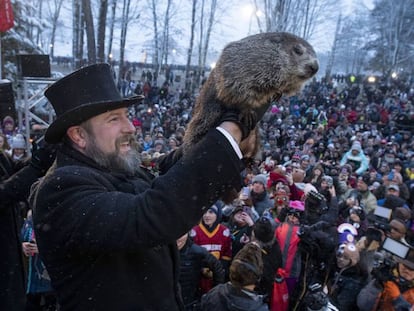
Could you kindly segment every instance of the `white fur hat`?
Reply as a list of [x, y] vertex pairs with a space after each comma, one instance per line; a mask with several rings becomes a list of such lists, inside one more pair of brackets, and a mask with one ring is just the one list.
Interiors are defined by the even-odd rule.
[[12, 149], [26, 149], [26, 142], [24, 136], [21, 134], [15, 134], [17, 135], [13, 137], [12, 142]]

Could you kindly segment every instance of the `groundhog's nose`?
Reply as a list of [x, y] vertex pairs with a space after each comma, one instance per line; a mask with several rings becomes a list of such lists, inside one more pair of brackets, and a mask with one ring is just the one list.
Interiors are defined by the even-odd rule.
[[319, 64], [317, 60], [314, 61], [314, 62], [308, 65], [309, 72], [310, 72], [312, 76], [317, 73], [317, 72], [319, 68]]

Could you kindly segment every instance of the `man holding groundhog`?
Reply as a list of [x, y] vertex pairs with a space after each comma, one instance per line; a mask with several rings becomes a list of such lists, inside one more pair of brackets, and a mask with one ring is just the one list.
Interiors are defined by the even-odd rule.
[[50, 274], [62, 310], [181, 310], [181, 301], [177, 285], [178, 257], [175, 241], [199, 221], [204, 209], [210, 207], [227, 188], [241, 188], [242, 154], [238, 146], [241, 139], [241, 131], [235, 122], [223, 121], [217, 129], [212, 129], [188, 154], [184, 155], [163, 175], [151, 181], [139, 168], [138, 155], [134, 148], [134, 127], [128, 118], [127, 107], [139, 101], [141, 97], [126, 99], [120, 97], [110, 73], [109, 65], [98, 64], [81, 69], [58, 81], [44, 93], [56, 110], [57, 118], [47, 131], [45, 138], [49, 143], [61, 143], [56, 162], [34, 193], [34, 218], [39, 251]]

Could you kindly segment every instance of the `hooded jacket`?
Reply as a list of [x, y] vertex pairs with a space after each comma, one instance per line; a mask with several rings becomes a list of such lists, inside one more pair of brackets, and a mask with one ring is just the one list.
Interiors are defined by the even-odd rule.
[[249, 292], [245, 290], [241, 290], [235, 287], [229, 282], [224, 284], [220, 284], [215, 287], [209, 292], [202, 297], [201, 308], [202, 311], [208, 311], [212, 310], [217, 311], [268, 311], [268, 306], [263, 301], [263, 296], [257, 294], [253, 292]]

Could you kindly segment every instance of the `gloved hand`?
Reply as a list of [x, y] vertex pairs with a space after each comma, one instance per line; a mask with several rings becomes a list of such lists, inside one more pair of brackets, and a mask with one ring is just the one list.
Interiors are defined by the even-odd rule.
[[38, 169], [43, 173], [47, 171], [54, 161], [56, 156], [56, 145], [49, 144], [45, 144], [44, 146], [37, 149], [37, 150], [33, 152], [30, 164], [34, 167]]
[[269, 104], [264, 105], [256, 109], [252, 109], [245, 111], [247, 112], [242, 112], [236, 108], [232, 109], [224, 109], [221, 116], [219, 124], [223, 122], [228, 121], [236, 123], [239, 127], [242, 133], [242, 140], [246, 139], [249, 135], [252, 130], [256, 127], [256, 125], [261, 119], [266, 112], [270, 105], [270, 101]]
[[397, 299], [401, 294], [400, 290], [398, 286], [395, 282], [391, 281], [386, 281], [384, 284], [384, 292], [389, 296], [393, 299], [391, 300]]

